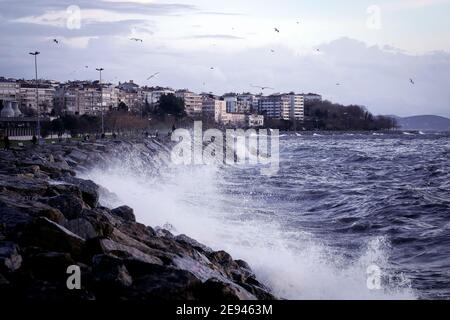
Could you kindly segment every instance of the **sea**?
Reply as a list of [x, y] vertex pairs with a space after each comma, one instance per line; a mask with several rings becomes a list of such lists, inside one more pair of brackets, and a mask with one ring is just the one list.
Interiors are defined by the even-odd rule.
[[259, 280], [281, 298], [290, 299], [450, 299], [450, 133], [400, 132], [396, 133], [318, 132], [313, 133], [280, 133], [279, 138], [279, 172], [271, 176], [263, 175], [259, 166], [198, 165], [176, 166], [164, 161], [153, 161], [147, 153], [124, 154], [109, 161], [107, 166], [96, 166], [81, 174], [106, 188], [112, 193], [101, 198], [103, 205], [112, 207], [125, 204], [134, 208], [137, 220], [147, 225], [164, 227], [175, 234], [185, 234], [216, 250], [226, 250], [236, 259], [242, 259], [248, 262]]

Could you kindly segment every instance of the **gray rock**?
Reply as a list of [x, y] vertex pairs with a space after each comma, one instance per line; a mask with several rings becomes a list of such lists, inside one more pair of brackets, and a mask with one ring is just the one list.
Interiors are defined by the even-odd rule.
[[112, 288], [117, 287], [127, 287], [132, 286], [133, 280], [126, 267], [122, 259], [107, 255], [97, 255], [92, 258], [93, 272], [97, 282], [101, 282], [102, 284]]
[[83, 201], [71, 194], [62, 194], [48, 199], [47, 202], [49, 205], [60, 210], [63, 215], [68, 219], [75, 219], [80, 217], [82, 212], [86, 207]]
[[76, 219], [70, 220], [64, 223], [64, 227], [75, 234], [86, 240], [94, 238], [98, 236], [101, 236], [95, 229], [91, 223], [87, 220], [82, 218], [78, 218]]
[[124, 205], [111, 210], [111, 213], [127, 221], [135, 222], [136, 220], [133, 209], [125, 205]]
[[21, 237], [21, 243], [28, 246], [36, 246], [50, 251], [61, 252], [69, 252], [74, 257], [81, 257], [84, 243], [83, 239], [62, 226], [46, 218], [40, 217], [35, 220], [32, 224], [28, 225]]
[[87, 203], [91, 208], [95, 208], [97, 206], [99, 199], [99, 186], [92, 181], [90, 180], [85, 180], [69, 176], [65, 176], [61, 178], [61, 179], [66, 182], [74, 185], [78, 187], [82, 193], [82, 197], [85, 203]]
[[0, 271], [7, 272], [12, 272], [18, 270], [21, 266], [22, 262], [22, 258], [20, 254], [19, 255], [19, 250], [18, 246], [14, 243], [10, 242], [0, 242]]

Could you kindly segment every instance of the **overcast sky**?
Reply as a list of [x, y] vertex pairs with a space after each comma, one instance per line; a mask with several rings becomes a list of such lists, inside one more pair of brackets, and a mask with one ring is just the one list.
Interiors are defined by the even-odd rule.
[[[395, 114], [399, 115], [434, 114], [450, 117], [450, 0], [360, 0], [356, 1], [246, 0], [173, 0], [174, 2], [162, 0], [0, 0], [0, 77], [33, 78], [34, 66], [29, 51], [39, 50], [39, 73], [41, 77], [55, 80], [94, 79], [98, 77], [95, 67], [105, 67], [104, 78], [114, 83], [131, 79], [142, 85], [161, 85], [220, 94], [231, 91], [259, 91], [250, 85], [271, 86], [276, 91], [316, 92], [335, 102], [366, 105], [374, 114]], [[146, 77], [160, 71], [158, 76], [147, 82]], [[143, 42], [133, 41], [129, 38], [140, 38]], [[60, 44], [52, 42], [55, 37]]]

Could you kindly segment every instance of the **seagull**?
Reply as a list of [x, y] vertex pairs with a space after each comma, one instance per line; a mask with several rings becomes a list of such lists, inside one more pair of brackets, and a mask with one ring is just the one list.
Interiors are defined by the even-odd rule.
[[280, 33], [280, 30], [278, 28], [274, 28], [275, 32]]
[[161, 73], [159, 72], [157, 72], [153, 74], [148, 77], [147, 80], [149, 80], [153, 78], [159, 74]]
[[336, 83], [336, 86], [340, 86], [341, 84], [340, 83]]
[[53, 43], [54, 42], [57, 44], [59, 44], [59, 41], [57, 39], [53, 39]]
[[250, 85], [253, 87], [258, 88], [259, 88], [264, 91], [266, 89], [274, 90], [274, 88], [263, 86]]
[[271, 48], [271, 52], [274, 53], [276, 51], [272, 49]]
[[138, 38], [130, 38], [130, 40], [138, 42], [138, 41], [143, 42], [143, 40]]
[[320, 49], [316, 49], [317, 52], [320, 52]]
[[86, 64], [85, 68], [89, 68]]
[[414, 80], [410, 78], [409, 81], [410, 79], [411, 84], [415, 85], [413, 84], [415, 84]]
[[214, 70], [214, 67], [210, 67], [210, 70]]

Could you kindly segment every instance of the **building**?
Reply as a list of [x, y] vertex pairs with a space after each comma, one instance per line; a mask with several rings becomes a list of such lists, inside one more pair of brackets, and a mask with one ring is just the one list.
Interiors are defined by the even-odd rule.
[[0, 100], [7, 100], [5, 101], [17, 100], [19, 99], [19, 95], [18, 97], [20, 87], [19, 83], [14, 79], [8, 79], [1, 77], [0, 80]]
[[39, 100], [40, 112], [43, 114], [49, 114], [52, 112], [54, 105], [55, 91], [56, 93], [55, 87], [49, 83], [42, 81], [38, 83], [38, 97], [36, 94], [36, 84], [30, 81], [23, 81], [19, 82], [19, 86], [20, 85], [18, 94], [17, 99], [20, 105], [20, 107], [23, 111], [30, 110], [37, 113], [37, 97]]
[[238, 127], [246, 127], [247, 123], [247, 115], [242, 113], [230, 113], [226, 112], [221, 114], [221, 118], [220, 122], [225, 125], [229, 126]]
[[215, 97], [211, 95], [211, 96], [207, 95], [203, 95], [202, 102], [202, 115], [210, 119], [214, 119], [215, 122], [218, 123], [222, 122], [222, 115], [227, 113], [226, 112], [226, 102]]
[[143, 99], [144, 103], [147, 103], [150, 107], [152, 111], [154, 111], [159, 103], [160, 100], [163, 95], [174, 94], [175, 94], [175, 90], [168, 88], [146, 88], [142, 90]]
[[188, 116], [195, 117], [201, 117], [202, 115], [202, 108], [203, 104], [201, 95], [194, 93], [185, 89], [183, 90], [176, 91], [175, 95], [180, 98], [183, 99], [185, 106], [185, 110]]
[[258, 108], [259, 101], [261, 97], [261, 95], [256, 95], [249, 93], [243, 93], [238, 95], [237, 96], [237, 111], [235, 112], [242, 113], [250, 113], [257, 112]]
[[102, 109], [102, 102], [104, 112], [118, 108], [118, 94], [119, 90], [112, 85], [104, 84], [101, 87], [98, 82], [83, 82], [77, 81], [75, 82], [71, 82], [61, 86], [55, 91], [55, 104], [58, 112], [66, 114], [82, 115], [86, 114], [91, 115], [97, 115], [101, 113]]
[[266, 117], [271, 119], [294, 120], [300, 121], [304, 120], [304, 103], [303, 96], [293, 93], [287, 94], [276, 94], [266, 97], [261, 98], [259, 105], [259, 111], [265, 114]]
[[247, 125], [252, 128], [255, 127], [263, 127], [264, 125], [264, 117], [263, 115], [253, 114], [249, 114], [247, 117]]
[[[128, 110], [127, 111], [137, 112], [141, 112], [144, 104], [144, 95], [142, 90], [140, 90], [139, 85], [135, 84], [133, 80], [128, 81], [130, 82], [119, 83], [117, 87], [118, 91], [118, 103], [123, 103], [127, 106]], [[105, 91], [104, 94], [108, 94]]]
[[303, 95], [304, 100], [304, 104], [311, 104], [319, 102], [323, 101], [322, 100], [322, 96], [318, 94], [312, 93], [308, 93], [306, 94], [301, 94], [302, 97]]

